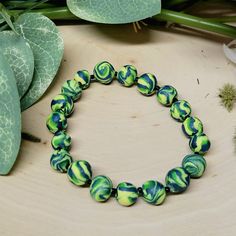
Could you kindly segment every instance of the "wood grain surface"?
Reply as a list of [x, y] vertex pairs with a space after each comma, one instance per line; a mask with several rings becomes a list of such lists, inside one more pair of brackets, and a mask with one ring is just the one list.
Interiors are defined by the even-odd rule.
[[[41, 144], [23, 141], [20, 155], [14, 168], [9, 176], [0, 177], [0, 236], [19, 236], [114, 235], [219, 235], [230, 236], [236, 234], [236, 156], [232, 139], [234, 134], [236, 123], [236, 109], [229, 114], [219, 103], [218, 90], [226, 82], [236, 85], [236, 67], [225, 58], [222, 49], [223, 39], [204, 37], [198, 35], [182, 34], [150, 29], [144, 29], [137, 34], [133, 32], [131, 25], [119, 26], [105, 26], [83, 25], [79, 26], [60, 26], [65, 42], [64, 59], [59, 73], [54, 83], [40, 102], [23, 113], [23, 130], [41, 138]], [[117, 69], [125, 64], [134, 64], [141, 73], [148, 72], [156, 74], [160, 85], [171, 84], [178, 90], [180, 97], [190, 102], [194, 114], [203, 121], [205, 131], [212, 141], [212, 148], [206, 156], [208, 166], [203, 178], [196, 180], [192, 180], [189, 188], [184, 194], [169, 196], [163, 205], [155, 207], [147, 204], [141, 199], [132, 207], [128, 208], [120, 206], [113, 198], [104, 204], [95, 203], [90, 197], [88, 189], [75, 187], [68, 180], [66, 175], [57, 173], [50, 168], [49, 161], [52, 150], [50, 143], [51, 135], [45, 127], [45, 120], [50, 111], [50, 103], [53, 97], [59, 93], [61, 85], [65, 80], [73, 78], [73, 74], [79, 69], [87, 69], [92, 73], [93, 65], [102, 60], [109, 60]], [[123, 88], [116, 81], [109, 86], [93, 83], [90, 88], [84, 92], [80, 101], [75, 105], [76, 109], [69, 121], [69, 133], [73, 139], [72, 156], [76, 159], [85, 159], [91, 163], [95, 175], [102, 174], [109, 176], [115, 185], [122, 181], [128, 181], [138, 186], [148, 179], [156, 179], [163, 182], [168, 170], [179, 165], [185, 155], [190, 153], [187, 140], [182, 133], [180, 123], [173, 121], [169, 114], [169, 110], [158, 103], [155, 96], [145, 97], [139, 94], [135, 88]]]

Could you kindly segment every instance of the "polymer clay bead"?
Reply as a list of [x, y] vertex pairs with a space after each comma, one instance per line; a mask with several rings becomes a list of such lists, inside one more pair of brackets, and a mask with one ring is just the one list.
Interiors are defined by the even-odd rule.
[[159, 205], [163, 203], [166, 197], [166, 192], [165, 188], [162, 184], [157, 181], [152, 180], [148, 180], [150, 181], [146, 181], [142, 186], [143, 194], [143, 199], [147, 202], [153, 205]]
[[187, 171], [191, 178], [198, 178], [202, 176], [205, 171], [206, 167], [206, 161], [203, 156], [196, 154], [190, 154], [185, 156], [182, 162], [182, 167]]
[[64, 94], [59, 94], [53, 99], [51, 103], [51, 107], [52, 111], [57, 112], [57, 111], [65, 114], [65, 116], [68, 116], [73, 112], [74, 108], [74, 104], [72, 99], [66, 95]]
[[60, 131], [56, 133], [55, 133], [54, 137], [52, 139], [51, 143], [52, 147], [56, 150], [61, 149], [69, 150], [71, 145], [71, 137], [64, 131]]
[[162, 87], [157, 92], [157, 99], [162, 105], [167, 106], [171, 106], [174, 100], [176, 99], [177, 95], [177, 90], [173, 87], [169, 85], [166, 85]]
[[172, 169], [167, 173], [165, 181], [166, 181], [166, 187], [168, 187], [169, 188], [171, 193], [180, 193], [184, 191], [188, 188], [190, 181], [190, 176], [184, 168], [180, 167], [177, 167]]
[[73, 162], [68, 169], [67, 174], [70, 181], [74, 184], [78, 186], [84, 186], [88, 184], [92, 177], [92, 169], [90, 165], [87, 161], [82, 160], [78, 160], [78, 161]]
[[182, 124], [182, 129], [184, 133], [187, 137], [190, 137], [196, 134], [199, 134], [203, 132], [203, 125], [201, 121], [196, 117], [190, 117], [192, 116], [188, 117], [187, 117]]
[[191, 109], [190, 105], [187, 101], [183, 100], [179, 100], [181, 101], [177, 101], [173, 103], [170, 109], [170, 113], [173, 118], [178, 121], [183, 122], [191, 113]]
[[130, 206], [136, 203], [136, 202], [138, 198], [138, 193], [137, 189], [133, 184], [125, 182], [121, 182], [117, 187], [117, 189], [116, 198], [119, 204], [123, 206]]
[[117, 74], [117, 79], [119, 83], [126, 87], [129, 87], [133, 85], [134, 84], [137, 77], [137, 70], [134, 66], [130, 65], [126, 65], [122, 67]]
[[189, 142], [190, 149], [195, 153], [197, 153], [203, 155], [210, 149], [211, 144], [209, 138], [203, 133], [201, 134], [197, 134], [191, 137], [190, 141]]
[[59, 112], [52, 112], [48, 117], [46, 123], [47, 127], [50, 132], [55, 133], [59, 131], [65, 130], [67, 127], [67, 120], [64, 114]]
[[81, 71], [77, 71], [74, 77], [74, 80], [78, 82], [80, 85], [80, 86], [83, 90], [88, 88], [90, 85], [91, 81], [91, 77], [88, 71], [86, 70], [79, 70]]
[[62, 85], [61, 92], [69, 97], [74, 101], [75, 101], [80, 98], [81, 94], [82, 94], [82, 90], [79, 83], [77, 81], [73, 80], [68, 80]]
[[90, 188], [90, 194], [92, 198], [96, 201], [100, 202], [104, 202], [108, 200], [110, 197], [112, 192], [112, 188], [113, 186], [112, 181], [108, 177], [101, 175], [94, 177], [91, 183]]
[[108, 62], [106, 61], [104, 61], [97, 64], [96, 65], [93, 72], [96, 79], [98, 81], [103, 84], [110, 84], [112, 81], [115, 75], [115, 70], [113, 66]]
[[63, 149], [59, 149], [61, 150], [55, 150], [52, 155], [50, 161], [50, 163], [51, 167], [55, 170], [63, 173], [67, 172], [68, 169], [72, 162], [72, 158], [69, 153], [65, 150]]
[[137, 81], [137, 85], [138, 91], [142, 94], [146, 96], [149, 96], [155, 93], [156, 88], [157, 84], [157, 80], [155, 76], [153, 74], [147, 73], [140, 76]]

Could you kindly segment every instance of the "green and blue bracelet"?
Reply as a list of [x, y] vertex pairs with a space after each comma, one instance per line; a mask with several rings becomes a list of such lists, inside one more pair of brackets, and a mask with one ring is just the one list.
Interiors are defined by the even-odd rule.
[[[196, 117], [191, 116], [191, 109], [190, 104], [186, 101], [177, 99], [177, 92], [175, 88], [169, 85], [161, 87], [158, 86], [156, 77], [152, 74], [148, 73], [138, 76], [136, 68], [130, 64], [123, 67], [117, 72], [109, 62], [104, 61], [96, 65], [91, 76], [87, 70], [82, 70], [77, 72], [73, 80], [67, 80], [63, 85], [61, 89], [61, 93], [54, 98], [51, 103], [52, 112], [47, 119], [46, 123], [48, 130], [54, 134], [51, 144], [54, 150], [50, 160], [50, 164], [53, 169], [62, 173], [66, 173], [70, 181], [77, 186], [90, 186], [90, 194], [93, 199], [98, 202], [105, 202], [112, 196], [116, 198], [119, 204], [126, 206], [130, 206], [137, 202], [138, 197], [142, 197], [147, 202], [153, 205], [159, 205], [163, 203], [168, 193], [180, 193], [185, 191], [188, 187], [190, 183], [190, 178], [198, 178], [202, 176], [206, 167], [206, 161], [203, 156], [210, 149], [210, 142], [207, 136], [203, 132], [203, 126], [201, 121]], [[74, 102], [80, 98], [83, 90], [88, 88], [91, 82], [97, 81], [103, 84], [109, 84], [116, 78], [121, 85], [128, 87], [136, 84], [139, 92], [147, 97], [156, 94], [158, 101], [163, 105], [170, 108], [170, 114], [176, 120], [182, 123], [182, 129], [184, 133], [189, 139], [189, 146], [193, 153], [184, 157], [181, 167], [177, 167], [170, 170], [167, 174], [165, 180], [165, 185], [155, 180], [148, 180], [142, 186], [137, 188], [133, 184], [126, 182], [121, 182], [115, 189], [110, 178], [103, 175], [99, 175], [92, 178], [92, 167], [87, 161], [83, 160], [73, 161], [69, 151], [71, 144], [71, 137], [66, 133], [67, 123], [67, 119], [74, 110]]]

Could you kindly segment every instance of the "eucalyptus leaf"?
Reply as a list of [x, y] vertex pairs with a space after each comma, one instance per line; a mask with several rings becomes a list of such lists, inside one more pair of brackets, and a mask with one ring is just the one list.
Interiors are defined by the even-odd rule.
[[11, 31], [4, 31], [0, 33], [0, 50], [4, 55], [7, 59], [13, 71], [15, 76], [19, 94], [20, 98], [25, 94], [29, 87], [31, 83], [33, 77], [34, 67], [34, 59], [32, 51], [28, 43], [20, 36]]
[[15, 27], [16, 31], [20, 33], [26, 40], [30, 45], [33, 52], [35, 64], [35, 69], [33, 79], [28, 91], [21, 100], [21, 109], [24, 110], [26, 109], [36, 102], [45, 92], [51, 83], [55, 76], [57, 72], [61, 62], [63, 54], [64, 47], [62, 38], [57, 28], [53, 22], [49, 19], [41, 14], [35, 13], [27, 13], [19, 16], [19, 17], [15, 23]]
[[231, 41], [228, 45], [223, 44], [223, 50], [226, 57], [231, 61], [235, 63], [236, 63], [236, 40]]
[[17, 157], [19, 151], [21, 139], [21, 117], [20, 102], [15, 79], [14, 74], [12, 70], [5, 57], [0, 53], [0, 114], [0, 174], [4, 175], [8, 174], [12, 167]]
[[101, 23], [106, 23], [117, 24], [128, 23], [138, 21], [152, 16], [160, 13], [161, 9], [161, 0], [127, 0], [83, 0], [67, 0], [67, 5], [70, 11], [76, 16], [89, 21]]

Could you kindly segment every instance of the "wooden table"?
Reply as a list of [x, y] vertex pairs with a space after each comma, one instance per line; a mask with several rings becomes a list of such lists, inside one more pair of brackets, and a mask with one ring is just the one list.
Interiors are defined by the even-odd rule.
[[[236, 156], [232, 139], [236, 124], [236, 109], [229, 114], [219, 103], [218, 89], [228, 82], [236, 85], [236, 67], [225, 58], [222, 49], [223, 40], [170, 32], [153, 29], [144, 29], [137, 34], [133, 32], [131, 25], [117, 26], [80, 25], [80, 26], [60, 26], [65, 42], [65, 54], [59, 74], [45, 96], [34, 106], [23, 113], [23, 130], [41, 138], [41, 144], [23, 141], [20, 155], [14, 168], [9, 176], [0, 178], [0, 236], [17, 236], [114, 235], [205, 235], [219, 235], [230, 236], [236, 234]], [[113, 198], [105, 204], [98, 204], [90, 198], [88, 189], [75, 187], [67, 179], [66, 175], [56, 173], [49, 167], [49, 160], [52, 150], [50, 143], [51, 135], [45, 127], [45, 120], [50, 111], [50, 101], [58, 93], [63, 82], [72, 78], [76, 70], [85, 68], [92, 71], [94, 65], [101, 60], [109, 60], [117, 69], [125, 64], [133, 64], [139, 69], [139, 73], [150, 72], [156, 74], [160, 85], [170, 84], [177, 88], [180, 97], [189, 101], [193, 109], [193, 113], [203, 121], [205, 131], [211, 139], [212, 147], [206, 158], [208, 165], [207, 171], [201, 179], [191, 181], [190, 187], [184, 194], [169, 196], [162, 206], [155, 207], [147, 204], [141, 199], [132, 208], [121, 207]], [[148, 97], [140, 96], [135, 87], [127, 89], [115, 82], [109, 86], [93, 83], [90, 89], [84, 91], [82, 98], [76, 105], [75, 113], [69, 120], [69, 133], [74, 138], [71, 153], [75, 159], [84, 159], [90, 162], [93, 167], [94, 175], [101, 174], [109, 176], [115, 185], [122, 181], [128, 181], [138, 186], [148, 179], [156, 179], [163, 182], [168, 170], [179, 165], [185, 155], [190, 153], [187, 140], [182, 133], [180, 124], [173, 121], [169, 114], [169, 109], [161, 106], [156, 100], [156, 96]]]

